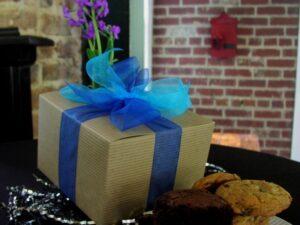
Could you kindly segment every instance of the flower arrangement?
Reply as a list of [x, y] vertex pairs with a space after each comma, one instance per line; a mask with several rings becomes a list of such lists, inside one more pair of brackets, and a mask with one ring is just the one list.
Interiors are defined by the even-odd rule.
[[[82, 30], [82, 34], [83, 38], [87, 40], [89, 46], [86, 53], [89, 59], [99, 55], [106, 51], [110, 50], [114, 48], [114, 41], [119, 38], [119, 34], [121, 30], [119, 26], [115, 25], [106, 24], [105, 19], [109, 13], [109, 6], [107, 0], [75, 0], [76, 7], [76, 11], [71, 11], [65, 4], [63, 7], [63, 14], [67, 21], [69, 26], [74, 27], [80, 27]], [[117, 60], [114, 57], [114, 51], [110, 51], [110, 64], [112, 64]], [[93, 82], [91, 87], [96, 88], [97, 84]], [[106, 41], [106, 47], [102, 48], [105, 46]]]

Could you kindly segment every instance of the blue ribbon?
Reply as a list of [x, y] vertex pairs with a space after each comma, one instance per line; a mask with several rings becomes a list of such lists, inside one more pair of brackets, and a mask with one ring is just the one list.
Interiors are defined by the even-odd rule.
[[189, 86], [183, 84], [181, 80], [177, 78], [170, 78], [151, 81], [148, 70], [144, 69], [140, 70], [137, 59], [133, 57], [115, 64], [112, 67], [109, 62], [109, 51], [88, 61], [87, 66], [87, 73], [94, 82], [98, 83], [101, 87], [97, 89], [91, 89], [85, 86], [76, 84], [69, 84], [61, 90], [61, 95], [69, 100], [86, 104], [87, 105], [77, 107], [64, 111], [62, 116], [60, 134], [59, 157], [59, 183], [60, 187], [63, 191], [71, 200], [75, 201], [76, 185], [76, 171], [78, 144], [81, 124], [86, 121], [101, 116], [109, 115], [112, 124], [122, 131], [144, 124], [155, 132], [155, 143], [153, 163], [147, 204], [147, 208], [151, 208], [155, 199], [163, 193], [173, 189], [175, 180], [178, 160], [179, 156], [182, 130], [180, 126], [167, 119], [183, 114], [191, 105], [188, 93]]

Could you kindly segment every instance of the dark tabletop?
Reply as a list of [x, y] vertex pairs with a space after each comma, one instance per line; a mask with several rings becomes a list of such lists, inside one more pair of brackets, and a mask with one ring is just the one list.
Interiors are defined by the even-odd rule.
[[[238, 173], [243, 179], [262, 179], [276, 183], [282, 186], [290, 192], [293, 198], [293, 202], [290, 208], [278, 216], [295, 225], [300, 225], [300, 163], [299, 163], [286, 159], [266, 154], [248, 151], [242, 149], [213, 145], [212, 144], [208, 162], [221, 166], [229, 172]], [[14, 143], [0, 144], [0, 202], [7, 202], [7, 194], [6, 187], [16, 185], [25, 185], [31, 188], [35, 188], [37, 185], [33, 176], [31, 175], [34, 173], [39, 173], [36, 169], [36, 147], [37, 145], [35, 141], [27, 141]], [[7, 221], [6, 217], [0, 213], [0, 224], [6, 225]]]

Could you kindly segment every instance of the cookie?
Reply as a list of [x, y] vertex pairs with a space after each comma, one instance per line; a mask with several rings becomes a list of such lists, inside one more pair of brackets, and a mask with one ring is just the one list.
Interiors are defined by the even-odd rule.
[[193, 189], [204, 189], [214, 193], [217, 188], [223, 184], [230, 181], [238, 180], [242, 179], [237, 175], [235, 174], [225, 173], [215, 173], [210, 175], [209, 175], [199, 180], [193, 185]]
[[282, 211], [286, 209], [290, 206], [292, 199], [289, 193], [283, 188], [276, 184], [260, 180], [238, 180], [236, 181], [231, 181], [224, 184], [217, 189], [216, 194], [221, 197], [230, 204], [235, 213], [235, 214], [249, 216], [263, 216], [267, 217], [274, 216]]
[[254, 216], [234, 216], [233, 220], [232, 225], [269, 225], [270, 217]]

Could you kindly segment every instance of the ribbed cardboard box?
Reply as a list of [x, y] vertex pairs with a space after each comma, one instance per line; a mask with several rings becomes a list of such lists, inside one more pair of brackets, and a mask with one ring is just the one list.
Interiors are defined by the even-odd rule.
[[[81, 123], [78, 147], [76, 178], [76, 204], [81, 209], [93, 220], [99, 225], [113, 224], [120, 219], [128, 216], [133, 209], [145, 207], [148, 195], [154, 153], [155, 133], [145, 126], [141, 126], [122, 132], [112, 125], [107, 117], [101, 117]], [[182, 135], [174, 189], [181, 189], [190, 188], [195, 181], [203, 176], [206, 162], [208, 155], [214, 123], [211, 119], [188, 112], [172, 121], [182, 127]], [[54, 184], [59, 186], [59, 148], [60, 126], [63, 111], [80, 105], [65, 99], [57, 92], [52, 92], [40, 95], [39, 126], [38, 153], [38, 167]]]

